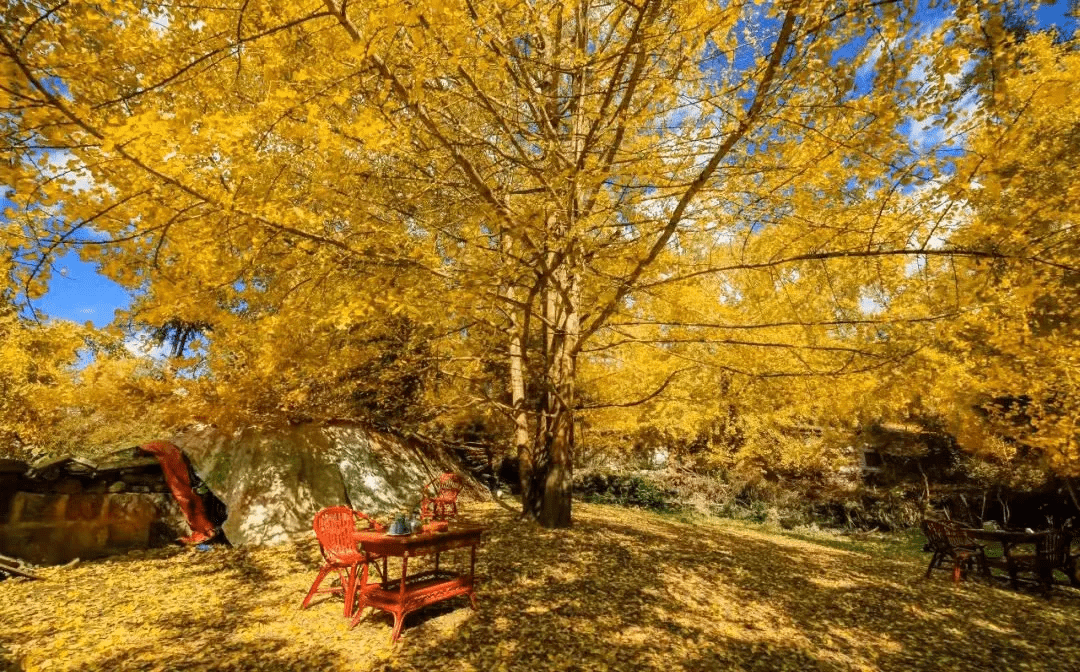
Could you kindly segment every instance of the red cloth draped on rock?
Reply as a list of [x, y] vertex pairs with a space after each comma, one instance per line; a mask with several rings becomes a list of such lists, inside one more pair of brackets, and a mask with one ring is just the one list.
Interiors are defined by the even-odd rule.
[[192, 531], [192, 535], [179, 539], [183, 543], [194, 544], [209, 540], [214, 536], [214, 527], [207, 517], [202, 499], [192, 489], [188, 473], [188, 467], [179, 449], [173, 444], [163, 441], [154, 441], [138, 446], [141, 450], [154, 456], [160, 464], [167, 483], [176, 501], [184, 514], [188, 524]]

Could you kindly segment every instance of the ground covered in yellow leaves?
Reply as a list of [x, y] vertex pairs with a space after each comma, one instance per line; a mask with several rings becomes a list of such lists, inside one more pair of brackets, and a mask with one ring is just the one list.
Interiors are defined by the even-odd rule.
[[[354, 630], [348, 630], [340, 600], [328, 598], [301, 612], [298, 608], [320, 563], [314, 540], [270, 548], [196, 550], [168, 549], [41, 571], [46, 581], [0, 581], [0, 669], [51, 670], [587, 670], [624, 669], [702, 670], [999, 669], [1075, 670], [1080, 657], [1080, 592], [1058, 586], [1051, 599], [969, 580], [954, 588], [946, 571], [921, 579], [928, 557], [898, 542], [805, 538], [723, 520], [690, 522], [656, 514], [599, 505], [575, 505], [575, 528], [550, 532], [518, 521], [510, 511], [493, 504], [471, 504], [472, 520], [490, 527], [477, 559], [479, 612], [460, 597], [409, 616], [400, 643], [390, 646], [391, 616], [371, 610]], [[449, 561], [468, 563], [467, 555]]]

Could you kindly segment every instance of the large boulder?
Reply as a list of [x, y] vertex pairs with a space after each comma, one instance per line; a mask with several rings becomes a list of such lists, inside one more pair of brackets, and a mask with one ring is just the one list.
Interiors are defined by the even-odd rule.
[[194, 430], [171, 439], [189, 458], [196, 473], [228, 508], [228, 517], [222, 528], [228, 540], [234, 545], [282, 543], [298, 533], [310, 531], [314, 514], [323, 507], [346, 505], [385, 520], [403, 509], [417, 507], [422, 486], [443, 471], [462, 471], [450, 459], [424, 447], [420, 443], [353, 424], [316, 425], [310, 424], [279, 428], [248, 428], [232, 434], [213, 429]]

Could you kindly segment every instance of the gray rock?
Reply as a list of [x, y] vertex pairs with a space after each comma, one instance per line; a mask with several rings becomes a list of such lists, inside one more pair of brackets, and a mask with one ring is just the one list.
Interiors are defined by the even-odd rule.
[[418, 504], [422, 486], [440, 472], [461, 469], [446, 458], [432, 458], [417, 443], [355, 425], [300, 425], [281, 429], [251, 428], [230, 435], [211, 428], [190, 432], [172, 440], [189, 457], [197, 474], [228, 509], [228, 518], [222, 527], [227, 539], [234, 545], [283, 543], [299, 533], [310, 532], [314, 514], [322, 508], [345, 504], [388, 522], [395, 512]]

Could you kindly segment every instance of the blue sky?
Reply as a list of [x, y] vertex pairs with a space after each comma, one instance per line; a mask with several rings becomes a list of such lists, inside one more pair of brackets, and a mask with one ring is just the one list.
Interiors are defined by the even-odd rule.
[[[55, 272], [48, 293], [33, 304], [36, 309], [51, 318], [71, 320], [80, 323], [91, 321], [96, 327], [102, 327], [112, 321], [116, 310], [125, 308], [130, 304], [131, 296], [127, 291], [112, 281], [97, 273], [96, 264], [84, 262], [73, 252], [54, 261]], [[1066, 15], [1068, 4], [1067, 0], [1058, 0], [1054, 5], [1040, 5], [1035, 12], [1039, 27], [1058, 25], [1067, 34], [1073, 34], [1078, 28], [1077, 19]]]
[[91, 321], [97, 327], [103, 327], [113, 320], [115, 310], [128, 307], [131, 295], [120, 286], [97, 272], [95, 264], [82, 261], [76, 253], [70, 253], [54, 261], [55, 273], [51, 279], [48, 294], [33, 303], [35, 308], [49, 317], [70, 320], [81, 323]]

